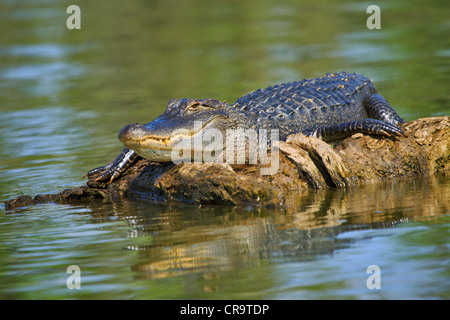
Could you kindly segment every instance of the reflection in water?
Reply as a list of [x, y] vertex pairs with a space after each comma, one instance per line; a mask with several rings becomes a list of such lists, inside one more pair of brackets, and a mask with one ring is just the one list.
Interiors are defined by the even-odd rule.
[[[394, 228], [398, 223], [441, 215], [450, 212], [450, 185], [444, 177], [433, 177], [408, 180], [392, 184], [376, 184], [364, 186], [357, 189], [313, 191], [306, 196], [299, 197], [294, 195], [288, 206], [282, 209], [248, 208], [246, 213], [238, 208], [208, 207], [162, 206], [156, 208], [147, 204], [128, 202], [116, 204], [114, 215], [128, 222], [129, 229], [128, 237], [135, 238], [144, 237], [148, 241], [140, 241], [136, 244], [129, 245], [125, 249], [138, 251], [139, 262], [130, 268], [137, 273], [137, 278], [163, 278], [191, 274], [202, 274], [207, 277], [223, 272], [262, 265], [273, 260], [306, 261], [347, 248], [354, 243], [354, 239], [339, 236], [340, 234], [357, 230]], [[92, 211], [98, 213], [104, 211], [99, 207], [92, 207]], [[429, 194], [423, 194], [420, 190], [429, 190]], [[109, 220], [109, 213], [104, 219]], [[129, 217], [130, 212], [136, 213]]]
[[[449, 291], [445, 284], [448, 267], [448, 220], [443, 214], [449, 213], [449, 198], [421, 194], [422, 189], [440, 190], [445, 194], [449, 194], [450, 187], [448, 179], [410, 179], [399, 183], [395, 189], [378, 184], [362, 191], [376, 191], [380, 198], [360, 197], [355, 193], [343, 194], [334, 190], [315, 192], [291, 202], [285, 209], [221, 207], [197, 207], [126, 201], [110, 204], [98, 203], [85, 206], [53, 205], [40, 205], [0, 217], [0, 298], [27, 299], [59, 298], [130, 299], [181, 299], [192, 298], [245, 299], [276, 298], [283, 299], [340, 298], [448, 298]], [[370, 293], [366, 287], [366, 267], [373, 264], [380, 265], [383, 274], [382, 291]], [[66, 268], [70, 265], [78, 265], [82, 271], [81, 290], [73, 291], [66, 288]], [[424, 205], [404, 209], [397, 207], [414, 198]], [[377, 212], [377, 200], [388, 199], [384, 212]]]

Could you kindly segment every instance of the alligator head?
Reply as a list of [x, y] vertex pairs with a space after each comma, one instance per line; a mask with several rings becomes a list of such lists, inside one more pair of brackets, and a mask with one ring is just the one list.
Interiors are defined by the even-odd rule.
[[158, 117], [149, 123], [143, 124], [136, 123], [125, 126], [119, 133], [119, 138], [127, 148], [131, 149], [141, 156], [151, 161], [164, 162], [168, 162], [172, 161], [172, 151], [179, 143], [188, 139], [195, 139], [195, 137], [201, 135], [207, 129], [212, 128], [220, 130], [224, 134], [227, 129], [236, 128], [243, 117], [239, 115], [237, 108], [229, 105], [225, 102], [220, 102], [214, 99], [205, 99], [201, 100], [193, 99], [171, 99], [168, 103], [166, 110]]

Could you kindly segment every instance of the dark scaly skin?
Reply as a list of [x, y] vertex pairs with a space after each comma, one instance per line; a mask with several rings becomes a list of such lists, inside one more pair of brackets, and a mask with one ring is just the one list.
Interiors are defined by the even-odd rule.
[[[170, 100], [166, 111], [156, 119], [144, 125], [136, 124], [128, 125], [121, 130], [119, 137], [125, 144], [131, 139], [141, 139], [147, 135], [153, 137], [168, 137], [176, 129], [192, 127], [195, 120], [210, 122], [221, 131], [234, 128], [252, 129], [279, 129], [279, 140], [286, 140], [288, 135], [300, 132], [308, 136], [319, 137], [328, 142], [339, 140], [358, 132], [386, 136], [398, 136], [404, 133], [397, 125], [404, 122], [383, 96], [379, 95], [370, 79], [363, 75], [343, 73], [329, 74], [320, 78], [310, 79], [277, 85], [254, 91], [240, 98], [232, 105], [212, 99], [197, 100], [193, 99]], [[108, 165], [91, 170], [88, 175], [100, 174], [95, 181], [113, 181], [129, 166], [140, 157], [136, 152], [127, 148], [117, 158]], [[153, 138], [151, 144], [159, 144]], [[157, 161], [150, 156], [149, 160]]]
[[96, 175], [96, 174], [100, 175], [94, 180], [99, 181], [109, 180], [109, 183], [113, 181], [117, 178], [129, 167], [137, 161], [141, 157], [137, 153], [132, 150], [125, 148], [117, 158], [106, 165], [98, 168], [93, 169], [88, 172], [88, 176]]

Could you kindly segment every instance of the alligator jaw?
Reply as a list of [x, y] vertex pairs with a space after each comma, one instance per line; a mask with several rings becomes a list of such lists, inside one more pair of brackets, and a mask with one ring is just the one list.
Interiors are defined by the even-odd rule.
[[172, 151], [175, 147], [179, 146], [182, 141], [191, 141], [196, 135], [201, 134], [209, 123], [202, 126], [201, 130], [194, 132], [193, 130], [185, 129], [179, 129], [172, 132], [170, 136], [159, 136], [154, 134], [150, 134], [144, 125], [136, 123], [134, 124], [129, 124], [122, 129], [119, 134], [119, 140], [128, 148], [133, 150], [142, 157], [151, 161], [160, 162], [168, 162], [172, 161]]

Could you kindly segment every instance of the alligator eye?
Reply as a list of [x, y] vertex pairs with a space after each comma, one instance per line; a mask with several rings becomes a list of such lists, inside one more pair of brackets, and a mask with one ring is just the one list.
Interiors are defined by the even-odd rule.
[[189, 111], [194, 111], [198, 109], [200, 109], [198, 108], [202, 105], [199, 103], [195, 103], [193, 104], [188, 106], [187, 109]]

